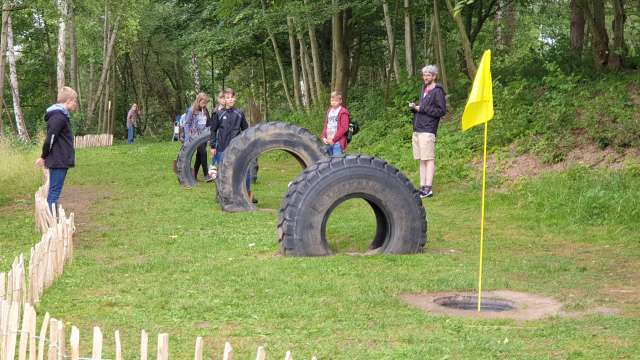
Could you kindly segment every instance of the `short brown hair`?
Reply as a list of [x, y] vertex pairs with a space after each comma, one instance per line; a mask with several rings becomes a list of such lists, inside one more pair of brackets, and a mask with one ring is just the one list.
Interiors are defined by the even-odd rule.
[[331, 98], [336, 97], [340, 97], [338, 98], [343, 99], [343, 96], [341, 92], [338, 91], [334, 91], [330, 94]]
[[231, 88], [226, 88], [222, 91], [223, 95], [231, 94], [230, 95], [234, 96], [236, 95], [234, 90]]
[[74, 100], [77, 99], [77, 95], [76, 91], [72, 88], [67, 86], [63, 86], [58, 92], [57, 99], [57, 103], [65, 103], [70, 100]]

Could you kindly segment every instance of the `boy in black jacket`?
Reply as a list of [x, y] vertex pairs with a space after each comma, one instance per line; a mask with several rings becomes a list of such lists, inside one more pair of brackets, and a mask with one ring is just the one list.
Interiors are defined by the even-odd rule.
[[420, 164], [420, 187], [419, 194], [421, 198], [429, 197], [433, 196], [432, 184], [435, 171], [435, 148], [436, 136], [440, 118], [444, 116], [446, 112], [446, 105], [445, 92], [441, 85], [436, 82], [438, 74], [438, 68], [434, 65], [427, 65], [422, 70], [424, 84], [420, 93], [418, 104], [414, 103], [409, 104], [410, 111], [414, 112], [412, 145], [414, 159], [419, 160]]
[[[212, 155], [217, 156], [220, 160], [226, 148], [234, 137], [238, 136], [243, 131], [248, 128], [248, 124], [243, 112], [235, 107], [236, 97], [233, 89], [227, 88], [223, 90], [225, 108], [215, 115], [211, 121], [210, 134], [210, 143]], [[246, 187], [249, 198], [253, 203], [257, 203], [250, 190], [250, 174], [246, 175]], [[217, 148], [216, 145], [216, 138], [217, 140]]]
[[75, 111], [77, 107], [77, 94], [72, 88], [64, 86], [60, 89], [57, 99], [57, 103], [49, 107], [46, 111], [44, 118], [47, 123], [47, 134], [42, 149], [41, 156], [35, 162], [37, 166], [49, 168], [49, 187], [47, 199], [48, 205], [52, 208], [58, 201], [68, 169], [75, 166], [74, 138], [71, 128], [69, 111]]

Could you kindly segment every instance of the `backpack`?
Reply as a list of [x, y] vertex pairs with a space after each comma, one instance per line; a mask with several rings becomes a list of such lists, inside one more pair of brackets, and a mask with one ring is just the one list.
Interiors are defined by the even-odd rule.
[[348, 131], [346, 137], [347, 143], [351, 143], [353, 136], [359, 132], [359, 127], [358, 123], [350, 118], [349, 120], [349, 124]]

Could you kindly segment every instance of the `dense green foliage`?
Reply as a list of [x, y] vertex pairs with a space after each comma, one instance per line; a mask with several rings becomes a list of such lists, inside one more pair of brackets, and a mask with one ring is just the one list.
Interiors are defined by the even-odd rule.
[[[397, 133], [402, 140], [407, 138], [404, 105], [415, 98], [419, 84], [418, 77], [407, 75], [402, 1], [387, 0], [396, 41], [395, 57], [400, 65], [399, 83], [393, 82], [381, 0], [310, 1], [307, 5], [300, 0], [278, 1], [243, 1], [168, 1], [135, 0], [128, 3], [75, 0], [72, 5], [76, 27], [81, 111], [73, 116], [76, 133], [102, 132], [105, 128], [107, 103], [99, 100], [94, 120], [86, 113], [91, 95], [96, 93], [104, 56], [106, 30], [118, 29], [110, 74], [109, 99], [112, 103], [111, 126], [118, 137], [125, 133], [124, 118], [132, 102], [139, 103], [144, 113], [138, 131], [145, 135], [167, 136], [173, 119], [191, 103], [196, 91], [194, 81], [197, 72], [202, 90], [214, 95], [223, 85], [235, 87], [239, 94], [240, 104], [253, 120], [304, 117], [311, 114], [319, 120], [325, 107], [326, 95], [333, 85], [331, 17], [338, 13], [347, 16], [346, 43], [350, 64], [348, 105], [371, 134]], [[640, 54], [638, 8], [628, 1], [624, 8], [626, 19], [624, 25], [625, 55], [622, 69], [610, 72], [594, 66], [588, 30], [581, 51], [574, 50], [571, 40], [571, 1], [477, 1], [456, 1], [456, 10], [467, 22], [475, 62], [484, 49], [492, 48], [496, 99], [496, 126], [493, 145], [507, 145], [517, 140], [524, 151], [533, 150], [549, 162], [559, 161], [576, 142], [576, 133], [588, 133], [589, 139], [602, 146], [629, 147], [638, 145], [640, 123], [637, 117]], [[17, 67], [27, 128], [32, 135], [44, 127], [42, 112], [55, 98], [57, 11], [54, 2], [36, 0], [12, 12], [15, 41], [21, 48]], [[292, 17], [310, 53], [307, 24], [316, 29], [323, 97], [307, 111], [289, 109], [283, 89], [285, 85], [292, 97], [292, 67], [286, 17]], [[450, 122], [461, 113], [470, 83], [463, 64], [460, 36], [444, 1], [439, 1], [444, 63], [448, 74]], [[436, 41], [433, 34], [433, 1], [408, 1], [413, 27], [415, 67], [436, 62]], [[269, 34], [273, 34], [282, 57], [285, 80], [283, 84]], [[607, 23], [615, 14], [612, 2], [605, 2], [604, 13]], [[67, 83], [70, 78], [71, 44], [67, 43]], [[11, 108], [3, 120], [5, 133], [13, 133], [8, 123]], [[8, 83], [5, 87], [5, 102], [10, 105], [11, 93]], [[389, 144], [377, 144], [374, 148], [389, 148]], [[373, 146], [370, 139], [359, 141]]]

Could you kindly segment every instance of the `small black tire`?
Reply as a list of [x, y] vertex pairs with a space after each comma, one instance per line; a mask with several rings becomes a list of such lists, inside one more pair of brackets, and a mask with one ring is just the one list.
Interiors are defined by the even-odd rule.
[[209, 141], [210, 133], [208, 129], [203, 133], [190, 141], [182, 145], [178, 154], [176, 167], [178, 180], [180, 184], [186, 187], [196, 187], [197, 182], [192, 171], [192, 158], [198, 147]]
[[327, 158], [306, 169], [290, 186], [281, 206], [277, 228], [281, 251], [284, 255], [301, 256], [319, 256], [332, 255], [326, 237], [326, 225], [332, 211], [344, 201], [354, 198], [362, 198], [371, 206], [376, 217], [377, 229], [370, 247], [375, 253], [398, 254], [421, 253], [427, 241], [427, 222], [426, 213], [418, 192], [406, 176], [393, 166], [381, 159], [364, 155], [349, 155], [345, 156]]
[[326, 157], [326, 151], [315, 135], [303, 128], [283, 122], [269, 122], [261, 123], [246, 130], [232, 140], [225, 151], [219, 166], [216, 182], [217, 186], [217, 197], [223, 211], [233, 212], [252, 211], [256, 210], [255, 205], [250, 202], [245, 187], [245, 177], [253, 160], [263, 153], [270, 150], [282, 150], [290, 154], [305, 168]]

